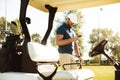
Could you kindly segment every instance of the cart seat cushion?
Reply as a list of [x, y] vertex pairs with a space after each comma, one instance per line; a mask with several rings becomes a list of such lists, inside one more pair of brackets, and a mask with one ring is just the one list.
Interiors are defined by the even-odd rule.
[[18, 72], [7, 72], [3, 73], [0, 73], [0, 80], [40, 80], [36, 78], [39, 76], [38, 75], [34, 73], [30, 73]]
[[77, 80], [89, 80], [90, 78], [90, 80], [94, 78], [95, 75], [94, 72], [89, 69], [80, 69], [78, 70], [69, 70], [68, 72], [76, 75], [78, 78]]
[[[78, 70], [58, 70], [56, 74], [55, 75], [52, 80], [88, 80], [88, 79], [92, 80], [94, 78], [94, 74], [91, 70], [87, 69], [82, 69]], [[0, 80], [44, 80], [36, 73], [30, 73], [16, 72], [6, 72], [4, 73], [0, 73]], [[50, 72], [43, 72], [42, 74], [46, 75], [47, 76], [52, 73]]]
[[[29, 73], [15, 72], [4, 72], [6, 73], [1, 73], [0, 76], [0, 80], [43, 80], [43, 78], [42, 78], [36, 73]], [[72, 74], [65, 71], [58, 71], [53, 78], [53, 80], [77, 80], [77, 77], [74, 73]], [[52, 72], [45, 72], [44, 75], [46, 74], [46, 76], [50, 74]]]
[[28, 42], [27, 46], [28, 48], [28, 52], [30, 57], [32, 61], [39, 62], [57, 62], [59, 59], [59, 54], [56, 48], [49, 46], [45, 46], [39, 43], [35, 42]]

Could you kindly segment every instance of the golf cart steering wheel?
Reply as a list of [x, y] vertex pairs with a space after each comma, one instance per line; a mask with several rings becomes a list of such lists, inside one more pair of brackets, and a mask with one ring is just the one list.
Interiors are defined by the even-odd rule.
[[104, 47], [108, 41], [105, 39], [104, 39], [101, 41], [90, 51], [89, 56], [91, 57], [96, 56], [100, 54], [104, 53]]

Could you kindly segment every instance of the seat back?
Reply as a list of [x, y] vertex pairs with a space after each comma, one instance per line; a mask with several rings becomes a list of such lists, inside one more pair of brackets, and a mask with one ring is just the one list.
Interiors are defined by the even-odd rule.
[[[58, 63], [59, 58], [59, 54], [57, 50], [58, 49], [52, 48], [54, 47], [45, 46], [41, 44], [34, 42], [28, 42], [27, 46], [28, 48], [28, 53], [32, 61], [39, 62], [40, 64], [38, 67], [37, 73], [45, 80], [49, 80], [47, 79], [52, 80], [53, 76], [56, 74], [58, 67], [56, 63], [57, 61]], [[45, 72], [46, 72], [46, 69], [48, 73], [49, 72], [48, 68], [52, 69], [52, 72], [50, 69], [51, 74], [48, 76], [46, 76], [42, 73]], [[54, 70], [53, 67], [55, 66], [52, 66], [55, 65], [56, 68]], [[51, 63], [54, 65], [50, 65], [49, 63]], [[44, 65], [44, 63], [46, 64], [48, 65]], [[41, 71], [42, 69], [43, 71]], [[42, 68], [39, 68], [40, 67]]]
[[28, 48], [28, 52], [30, 57], [32, 61], [39, 62], [57, 62], [59, 59], [59, 54], [56, 48], [49, 46], [45, 46], [41, 44], [34, 42], [28, 42], [27, 46]]

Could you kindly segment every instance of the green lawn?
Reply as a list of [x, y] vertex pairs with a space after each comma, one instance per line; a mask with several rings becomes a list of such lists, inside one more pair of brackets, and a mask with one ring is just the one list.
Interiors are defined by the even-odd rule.
[[112, 66], [84, 66], [81, 68], [84, 68], [91, 69], [95, 74], [94, 80], [115, 80], [115, 73], [114, 75], [115, 71], [115, 68]]

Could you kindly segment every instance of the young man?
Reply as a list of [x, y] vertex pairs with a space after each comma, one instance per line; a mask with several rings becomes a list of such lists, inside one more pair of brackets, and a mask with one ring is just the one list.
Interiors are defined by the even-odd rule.
[[[78, 48], [76, 41], [80, 38], [78, 37], [76, 37], [74, 31], [73, 32], [72, 28], [75, 23], [77, 23], [77, 16], [73, 13], [72, 13], [70, 14], [66, 17], [66, 19], [65, 23], [64, 23], [57, 29], [56, 34], [56, 43], [58, 46], [58, 50], [60, 54], [60, 65], [63, 66], [63, 64], [70, 63], [75, 63], [75, 61], [72, 55], [73, 51], [73, 49], [79, 59], [80, 63], [82, 59], [81, 58], [79, 53]], [[77, 67], [77, 65], [68, 65], [70, 66], [66, 66], [67, 71], [68, 70], [72, 69], [76, 69]], [[74, 45], [75, 46], [72, 45], [73, 43]]]

